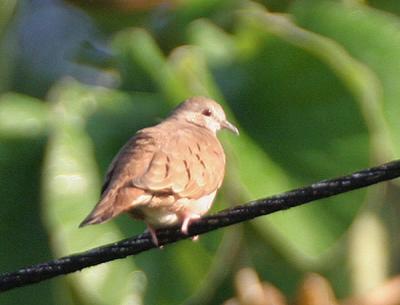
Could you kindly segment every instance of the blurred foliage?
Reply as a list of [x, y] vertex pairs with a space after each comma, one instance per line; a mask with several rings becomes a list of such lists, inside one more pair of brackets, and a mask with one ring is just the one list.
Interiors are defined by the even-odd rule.
[[331, 285], [327, 279], [316, 273], [310, 273], [306, 274], [297, 287], [297, 291], [294, 302], [290, 302], [286, 296], [272, 283], [260, 280], [255, 270], [248, 267], [238, 270], [234, 278], [234, 283], [236, 296], [225, 301], [222, 305], [285, 305], [289, 304], [306, 305], [378, 305], [382, 304], [389, 305], [396, 305], [400, 303], [400, 277], [398, 276], [389, 279], [367, 293], [349, 297], [339, 301], [336, 297]]
[[[398, 1], [314, 0], [281, 1], [271, 0], [252, 2], [244, 0], [128, 1], [20, 1], [5, 0], [0, 5], [0, 181], [2, 212], [0, 216], [0, 270], [9, 271], [22, 266], [84, 250], [142, 232], [145, 225], [122, 216], [107, 224], [78, 229], [78, 225], [97, 201], [102, 178], [110, 161], [123, 143], [139, 129], [159, 122], [173, 106], [192, 95], [208, 95], [219, 101], [240, 128], [240, 138], [222, 133], [220, 137], [228, 154], [227, 177], [213, 209], [217, 210], [397, 158], [400, 151], [400, 133], [398, 121], [400, 114], [400, 22]], [[235, 294], [233, 284], [237, 270], [249, 266], [290, 300], [294, 298], [297, 284], [306, 272], [318, 272], [328, 279], [335, 294], [341, 299], [379, 287], [391, 276], [399, 272], [400, 243], [397, 236], [400, 228], [398, 198], [400, 192], [398, 183], [394, 182], [314, 203], [203, 236], [196, 243], [185, 241], [131, 258], [94, 267], [78, 273], [0, 295], [1, 304], [167, 304], [221, 304]]]

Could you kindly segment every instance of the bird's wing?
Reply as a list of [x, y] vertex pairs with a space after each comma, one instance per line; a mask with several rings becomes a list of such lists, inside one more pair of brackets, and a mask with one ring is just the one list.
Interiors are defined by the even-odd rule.
[[155, 153], [158, 149], [156, 130], [155, 128], [148, 128], [140, 131], [125, 144], [109, 166], [102, 189], [101, 198], [90, 214], [84, 219], [80, 226], [84, 226], [90, 224], [102, 223], [114, 217], [124, 211], [136, 198], [145, 201], [146, 190], [133, 187], [132, 180], [143, 175], [147, 169]]
[[118, 188], [124, 185], [128, 182], [144, 174], [148, 167], [154, 155], [159, 149], [159, 143], [158, 136], [159, 134], [155, 128], [147, 128], [140, 131], [125, 144], [114, 158], [107, 171], [101, 192], [102, 198], [107, 195], [110, 190]]
[[215, 135], [208, 131], [201, 128], [185, 128], [185, 126], [180, 126], [171, 134], [165, 135], [165, 140], [159, 148], [154, 154], [145, 172], [140, 176], [133, 178], [132, 182], [134, 186], [155, 193], [164, 193], [173, 195], [179, 198], [197, 199], [216, 191], [220, 186], [224, 177], [225, 157], [222, 147]]

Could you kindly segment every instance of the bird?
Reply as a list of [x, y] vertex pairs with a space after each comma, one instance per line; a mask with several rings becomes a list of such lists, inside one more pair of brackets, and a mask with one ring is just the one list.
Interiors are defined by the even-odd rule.
[[146, 225], [154, 244], [158, 246], [157, 229], [174, 225], [181, 224], [180, 231], [187, 235], [190, 224], [203, 215], [210, 209], [217, 192], [221, 186], [224, 178], [226, 157], [222, 146], [216, 135], [219, 130], [226, 129], [238, 135], [239, 131], [234, 125], [227, 120], [222, 106], [210, 98], [199, 96], [195, 96], [187, 99], [177, 106], [168, 117], [155, 126], [145, 128], [136, 132], [120, 150], [111, 163], [106, 174], [99, 201], [92, 211], [82, 222], [79, 227], [103, 223], [123, 213], [127, 213], [135, 219], [143, 221]]

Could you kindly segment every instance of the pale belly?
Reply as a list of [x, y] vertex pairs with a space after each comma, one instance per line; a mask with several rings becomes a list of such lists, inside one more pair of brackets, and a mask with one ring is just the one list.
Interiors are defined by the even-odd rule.
[[209, 210], [217, 192], [214, 192], [197, 200], [180, 199], [170, 206], [151, 206], [151, 203], [146, 205], [138, 206], [132, 212], [133, 215], [141, 215], [137, 218], [140, 218], [148, 224], [149, 224], [156, 228], [174, 225], [182, 222], [184, 218], [189, 215], [193, 215], [202, 216]]

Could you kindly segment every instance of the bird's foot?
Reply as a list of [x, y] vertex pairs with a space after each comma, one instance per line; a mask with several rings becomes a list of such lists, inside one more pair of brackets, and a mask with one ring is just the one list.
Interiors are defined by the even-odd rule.
[[[196, 220], [201, 218], [201, 216], [197, 214], [188, 214], [184, 216], [183, 222], [181, 228], [181, 232], [186, 235], [190, 234], [189, 233], [188, 230], [191, 223]], [[198, 236], [193, 237], [197, 239], [198, 239]], [[193, 240], [195, 240], [194, 238]]]
[[156, 231], [151, 225], [147, 224], [147, 229], [151, 236], [152, 240], [155, 245], [156, 246], [160, 248], [164, 247], [162, 246], [160, 246], [159, 243], [156, 233]]

